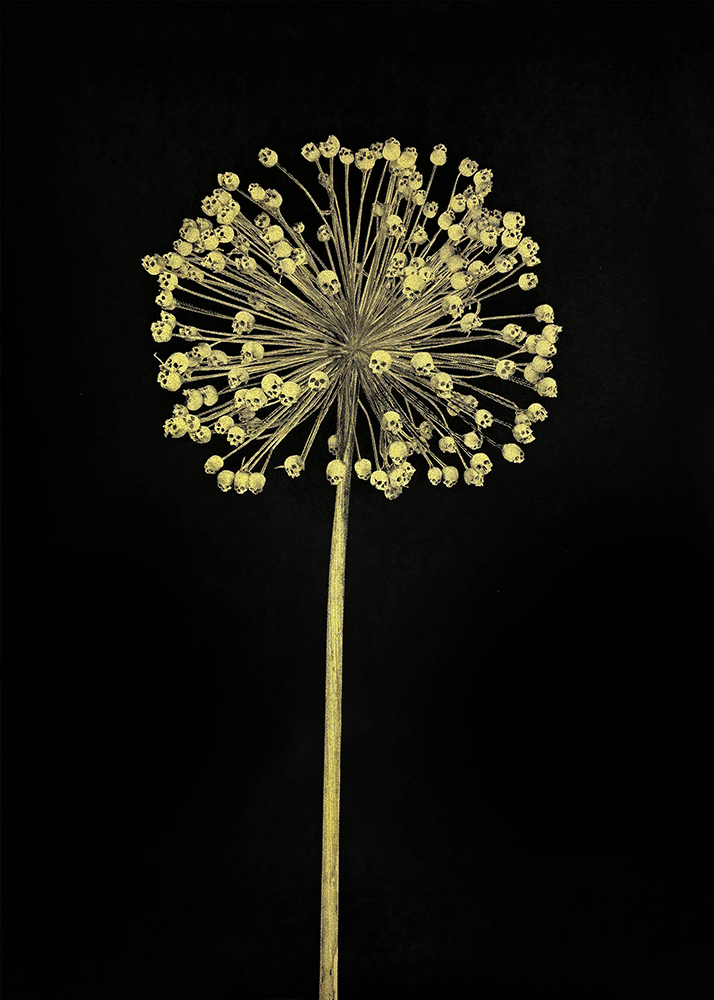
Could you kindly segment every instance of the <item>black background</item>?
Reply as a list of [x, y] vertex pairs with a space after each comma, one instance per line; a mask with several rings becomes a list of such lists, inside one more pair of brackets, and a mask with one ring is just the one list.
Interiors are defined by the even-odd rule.
[[301, 145], [334, 133], [352, 149], [393, 134], [425, 155], [437, 141], [494, 169], [493, 207], [521, 209], [541, 247], [543, 295], [564, 327], [555, 372], [561, 390], [522, 467], [500, 466], [482, 491], [432, 489], [421, 475], [394, 504], [359, 482], [353, 490], [348, 554], [342, 792], [340, 993], [342, 997], [523, 996], [694, 995], [711, 984], [711, 835], [707, 804], [709, 629], [711, 610], [711, 391], [711, 38], [704, 4], [392, 3], [43, 3], [6, 5], [6, 161], [19, 172], [6, 189], [7, 414], [8, 463], [21, 514], [7, 520], [8, 549], [22, 553], [7, 587], [12, 603], [5, 669], [7, 697], [4, 998], [11, 1000], [189, 997], [309, 998], [317, 993], [325, 603], [332, 497], [319, 456], [297, 482], [273, 473], [261, 498], [220, 495], [190, 441], [163, 441], [162, 425], [174, 400], [158, 388], [149, 325], [157, 316], [155, 282], [140, 269], [142, 255], [164, 251], [223, 169], [260, 180], [257, 150], [268, 145], [299, 172]]

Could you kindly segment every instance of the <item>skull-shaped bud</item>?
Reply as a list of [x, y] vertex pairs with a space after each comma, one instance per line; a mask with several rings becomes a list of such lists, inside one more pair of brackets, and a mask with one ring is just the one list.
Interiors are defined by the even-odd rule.
[[495, 260], [493, 266], [497, 273], [504, 274], [509, 273], [515, 266], [517, 262], [516, 258], [511, 255], [499, 255]]
[[463, 176], [472, 177], [478, 168], [478, 164], [472, 159], [468, 158], [463, 158], [458, 167], [459, 173]]
[[453, 212], [447, 209], [446, 211], [441, 213], [438, 218], [437, 221], [439, 228], [445, 231], [449, 229], [449, 227], [453, 225], [455, 221], [455, 216]]
[[518, 424], [521, 423], [526, 423], [530, 424], [532, 422], [532, 418], [529, 413], [525, 410], [516, 410], [514, 416], [514, 423]]
[[433, 428], [430, 422], [425, 420], [419, 424], [417, 429], [421, 438], [425, 441], [428, 441], [433, 435]]
[[508, 443], [503, 446], [502, 453], [504, 458], [511, 463], [519, 464], [524, 461], [525, 455], [521, 448], [516, 443]]
[[261, 238], [265, 239], [265, 235], [271, 223], [271, 217], [265, 212], [261, 212], [254, 218], [254, 224], [261, 232]]
[[283, 238], [284, 232], [281, 226], [276, 224], [274, 225], [269, 225], [262, 234], [262, 238], [266, 243], [273, 244], [279, 243]]
[[260, 473], [251, 473], [249, 477], [248, 487], [250, 492], [255, 495], [261, 493], [266, 483], [266, 479], [264, 475]]
[[229, 428], [227, 432], [227, 442], [232, 447], [239, 447], [245, 440], [246, 436], [246, 432], [244, 428], [235, 424]]
[[236, 389], [241, 385], [248, 381], [249, 377], [249, 372], [244, 368], [240, 366], [234, 366], [229, 369], [227, 374], [229, 387], [232, 389]]
[[463, 477], [466, 485], [483, 486], [484, 484], [484, 476], [480, 473], [472, 468], [466, 468]]
[[225, 224], [218, 227], [216, 231], [216, 235], [221, 243], [228, 243], [233, 241], [234, 235], [234, 229], [229, 225]]
[[428, 481], [433, 485], [439, 485], [442, 481], [443, 476], [441, 468], [434, 466], [428, 469], [427, 475]]
[[542, 375], [536, 368], [529, 364], [523, 370], [523, 375], [524, 379], [534, 385], [541, 379]]
[[211, 348], [209, 344], [203, 343], [197, 343], [191, 349], [191, 355], [200, 362], [204, 361], [211, 355]]
[[453, 294], [445, 296], [442, 300], [442, 311], [450, 316], [454, 319], [459, 319], [463, 316], [464, 310], [464, 306], [462, 300], [458, 295]]
[[172, 411], [172, 415], [175, 417], [180, 417], [185, 418], [189, 413], [188, 409], [185, 405], [181, 404], [174, 404]]
[[432, 375], [435, 371], [435, 366], [432, 358], [430, 354], [426, 352], [420, 352], [413, 355], [410, 362], [416, 374], [423, 377]]
[[530, 418], [534, 421], [542, 421], [546, 419], [548, 415], [546, 410], [540, 403], [534, 403], [528, 406], [527, 412]]
[[456, 453], [457, 449], [455, 439], [450, 436], [445, 436], [439, 439], [439, 449], [444, 453]]
[[370, 356], [369, 367], [374, 374], [379, 375], [383, 375], [390, 369], [392, 362], [392, 357], [390, 353], [384, 350], [374, 350]]
[[441, 144], [434, 145], [434, 147], [430, 156], [431, 163], [436, 166], [444, 165], [447, 159], [446, 155], [447, 149], [445, 145]]
[[174, 273], [166, 271], [161, 274], [158, 279], [158, 283], [161, 288], [168, 291], [172, 291], [178, 284], [178, 276]]
[[402, 170], [408, 170], [414, 167], [417, 160], [418, 153], [415, 147], [406, 147], [401, 153], [395, 164]]
[[310, 162], [314, 162], [319, 160], [320, 153], [315, 143], [309, 142], [302, 147], [301, 154], [304, 158]]
[[342, 147], [339, 152], [339, 158], [342, 163], [348, 165], [354, 162], [354, 155], [352, 151], [346, 147]]
[[273, 189], [266, 189], [265, 194], [264, 203], [268, 208], [275, 209], [279, 208], [282, 203], [282, 195], [277, 191]]
[[293, 275], [297, 269], [297, 265], [290, 257], [280, 260], [279, 267], [281, 272], [289, 276]]
[[195, 414], [189, 414], [184, 418], [189, 433], [194, 434], [198, 431], [201, 425], [200, 420]]
[[297, 478], [305, 468], [305, 463], [303, 459], [300, 455], [291, 455], [285, 460], [284, 467], [289, 477], [293, 478]]
[[511, 359], [502, 359], [496, 363], [495, 370], [497, 376], [502, 379], [509, 380], [516, 370], [516, 365]]
[[255, 412], [266, 405], [268, 400], [264, 391], [257, 387], [247, 389], [245, 397], [245, 406]]
[[388, 448], [388, 456], [395, 465], [400, 465], [405, 461], [409, 454], [408, 447], [404, 441], [393, 441]]
[[332, 232], [330, 228], [327, 224], [323, 224], [318, 228], [317, 233], [317, 239], [321, 242], [328, 242], [332, 237]]
[[369, 480], [371, 473], [371, 463], [369, 459], [361, 458], [355, 462], [354, 467], [355, 472], [358, 478], [362, 480]]
[[537, 356], [533, 358], [531, 365], [532, 369], [541, 375], [545, 374], [551, 370], [553, 366], [552, 362], [543, 357], [537, 355]]
[[327, 139], [319, 144], [319, 149], [322, 156], [332, 159], [337, 155], [340, 149], [340, 144], [338, 139], [334, 135], [330, 135]]
[[557, 385], [555, 379], [548, 377], [546, 377], [537, 382], [536, 389], [539, 395], [553, 398], [557, 396]]
[[455, 291], [462, 291], [473, 283], [473, 279], [471, 275], [466, 274], [462, 271], [458, 271], [452, 274], [450, 280], [450, 284]]
[[407, 471], [400, 465], [388, 474], [390, 488], [392, 489], [401, 491], [401, 489], [408, 485], [409, 479], [410, 478]]
[[327, 445], [329, 452], [335, 456], [337, 456], [339, 451], [339, 438], [337, 434], [333, 434], [328, 438]]
[[155, 301], [163, 310], [171, 310], [175, 308], [176, 304], [173, 294], [169, 291], [162, 290], [156, 298]]
[[478, 452], [470, 458], [470, 467], [482, 475], [488, 474], [492, 468], [492, 462], [489, 456], [482, 452]]
[[443, 469], [443, 479], [444, 485], [448, 488], [452, 487], [457, 483], [459, 476], [459, 472], [457, 468], [453, 466], [445, 466]]
[[374, 153], [371, 149], [365, 148], [360, 148], [355, 155], [355, 164], [359, 170], [365, 172], [371, 170], [376, 162], [376, 158]]
[[161, 273], [164, 269], [165, 265], [163, 259], [154, 254], [150, 256], [145, 256], [142, 260], [142, 265], [148, 273], [155, 276]]
[[249, 364], [253, 362], [258, 362], [262, 360], [264, 356], [264, 350], [263, 345], [257, 342], [250, 341], [243, 344], [241, 350], [241, 359], [244, 364]]
[[299, 384], [293, 381], [285, 381], [281, 387], [278, 398], [280, 403], [286, 407], [295, 403], [301, 394], [302, 390]]
[[326, 476], [329, 483], [336, 486], [344, 481], [347, 471], [345, 463], [339, 459], [334, 459], [328, 463], [326, 470]]
[[226, 365], [228, 361], [228, 356], [224, 351], [213, 349], [206, 360], [207, 367], [220, 367]]
[[164, 433], [165, 437], [170, 436], [173, 438], [179, 438], [185, 435], [188, 429], [184, 418], [180, 416], [172, 417], [164, 423]]
[[336, 273], [331, 270], [323, 270], [317, 276], [317, 284], [320, 291], [327, 296], [333, 297], [339, 294], [340, 290], [339, 280]]
[[223, 492], [228, 492], [232, 488], [235, 474], [232, 470], [222, 469], [217, 476], [217, 484], [219, 489]]
[[532, 432], [530, 424], [524, 422], [516, 424], [513, 429], [513, 436], [515, 441], [520, 444], [526, 444], [531, 443], [536, 439]]
[[402, 420], [400, 414], [395, 411], [385, 411], [382, 416], [382, 428], [390, 433], [395, 434], [401, 433], [403, 426]]
[[156, 321], [151, 324], [151, 331], [153, 340], [158, 343], [166, 343], [172, 338], [172, 327], [160, 321]]
[[517, 247], [521, 240], [521, 235], [520, 231], [510, 231], [505, 228], [501, 235], [501, 242], [505, 249], [513, 249]]
[[389, 478], [387, 474], [384, 470], [375, 470], [370, 476], [370, 482], [372, 486], [381, 491], [385, 490], [389, 484]]
[[384, 226], [388, 235], [395, 238], [400, 238], [404, 236], [406, 232], [402, 219], [397, 214], [391, 214], [385, 219]]
[[218, 184], [225, 190], [231, 192], [238, 189], [240, 182], [239, 176], [232, 172], [227, 172], [218, 175]]
[[253, 329], [255, 325], [255, 318], [252, 313], [244, 310], [237, 312], [233, 320], [232, 326], [234, 332], [241, 335], [250, 333]]
[[190, 390], [185, 390], [184, 394], [186, 401], [187, 408], [192, 411], [198, 410], [203, 405], [204, 401], [203, 396], [199, 390], [192, 389]]
[[440, 398], [445, 399], [451, 398], [453, 394], [453, 381], [449, 373], [437, 372], [431, 377], [430, 384]]
[[525, 225], [525, 217], [520, 213], [512, 211], [508, 211], [503, 214], [502, 223], [505, 229], [513, 231], [516, 230], [522, 230]]
[[226, 434], [229, 429], [234, 425], [234, 421], [232, 417], [224, 415], [215, 422], [213, 426], [213, 432], [219, 434]]
[[536, 307], [534, 311], [534, 315], [537, 321], [548, 324], [554, 324], [554, 312], [551, 306], [546, 304], [544, 304]]
[[461, 317], [459, 323], [459, 327], [462, 332], [468, 333], [482, 326], [482, 321], [476, 313], [472, 312], [468, 312]]
[[195, 431], [190, 432], [191, 441], [192, 440], [197, 443], [206, 444], [211, 440], [212, 436], [210, 428], [204, 425], [202, 425]]
[[538, 279], [536, 274], [532, 272], [524, 273], [519, 277], [518, 282], [519, 287], [523, 290], [531, 290], [536, 287], [538, 283]]
[[264, 201], [266, 192], [262, 186], [254, 182], [252, 182], [247, 189], [249, 195], [252, 200], [257, 203], [261, 203]]
[[203, 398], [205, 405], [210, 406], [215, 405], [218, 401], [219, 396], [215, 386], [209, 384], [204, 386], [199, 390]]
[[204, 263], [211, 271], [219, 272], [225, 269], [226, 263], [226, 259], [224, 255], [217, 251], [213, 251], [207, 255]]
[[478, 427], [482, 429], [486, 429], [492, 426], [493, 422], [493, 416], [490, 411], [483, 409], [477, 409], [474, 415], [474, 419]]
[[181, 377], [178, 372], [162, 367], [159, 372], [157, 378], [157, 382], [164, 388], [169, 391], [177, 391], [183, 383]]
[[309, 389], [313, 391], [325, 391], [329, 385], [329, 377], [324, 371], [316, 370], [309, 375], [307, 384]]
[[273, 399], [277, 399], [283, 384], [283, 379], [275, 373], [268, 373], [261, 379], [261, 388], [268, 398]]
[[463, 439], [465, 446], [471, 450], [479, 449], [483, 443], [483, 436], [474, 431], [472, 431], [466, 434]]
[[249, 490], [250, 474], [242, 470], [235, 473], [233, 483], [233, 487], [236, 492], [240, 494], [244, 494]]
[[402, 292], [407, 299], [414, 299], [420, 296], [427, 283], [420, 274], [408, 274], [405, 279], [402, 288]]
[[212, 455], [206, 462], [204, 466], [206, 473], [210, 474], [214, 474], [220, 471], [223, 467], [223, 459], [217, 455]]
[[454, 223], [448, 227], [447, 234], [449, 240], [456, 243], [463, 239], [466, 234], [466, 228], [459, 223]]
[[523, 328], [516, 324], [507, 324], [501, 332], [501, 336], [509, 343], [517, 344], [523, 342], [526, 338], [526, 332]]
[[552, 324], [546, 324], [541, 332], [541, 338], [548, 341], [549, 343], [554, 344], [557, 342], [559, 335], [562, 331], [562, 327]]
[[391, 136], [384, 144], [382, 151], [383, 158], [388, 161], [396, 161], [401, 154], [401, 149], [399, 141]]
[[272, 168], [278, 163], [278, 154], [273, 150], [268, 148], [264, 148], [259, 151], [258, 158], [260, 163], [267, 168]]

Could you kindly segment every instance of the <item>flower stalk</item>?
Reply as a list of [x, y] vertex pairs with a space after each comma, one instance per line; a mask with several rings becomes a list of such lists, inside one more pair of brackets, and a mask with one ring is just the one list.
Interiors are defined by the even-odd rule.
[[[339, 844], [343, 635], [346, 551], [351, 475], [349, 471], [337, 488], [333, 524], [328, 586], [326, 651], [325, 720], [323, 794], [320, 956], [319, 1000], [337, 1000], [339, 886]], [[351, 470], [351, 446], [344, 458], [346, 469]]]

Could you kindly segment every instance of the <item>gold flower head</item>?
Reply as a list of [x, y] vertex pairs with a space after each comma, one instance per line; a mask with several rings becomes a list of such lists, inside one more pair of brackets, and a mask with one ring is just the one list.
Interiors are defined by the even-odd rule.
[[[558, 388], [550, 374], [560, 331], [550, 305], [539, 304], [509, 315], [492, 315], [491, 298], [506, 291], [533, 293], [537, 286], [538, 243], [524, 234], [524, 215], [485, 208], [493, 173], [468, 157], [460, 160], [451, 193], [442, 205], [430, 197], [437, 169], [447, 163], [446, 146], [436, 145], [430, 155], [428, 181], [419, 169], [417, 150], [391, 138], [351, 152], [332, 134], [323, 142], [305, 144], [301, 156], [316, 166], [319, 189], [315, 196], [282, 165], [274, 149], [260, 149], [258, 163], [296, 184], [318, 217], [313, 227], [284, 218], [280, 192], [253, 181], [244, 187], [235, 172], [218, 174], [218, 187], [202, 201], [203, 217], [184, 220], [171, 252], [143, 258], [144, 269], [158, 278], [160, 317], [150, 326], [155, 343], [182, 342], [160, 364], [158, 380], [163, 389], [184, 394], [164, 426], [165, 435], [213, 446], [205, 467], [224, 492], [260, 493], [275, 462], [293, 479], [304, 471], [318, 431], [328, 414], [336, 410], [336, 432], [330, 440], [334, 457], [325, 465], [328, 482], [338, 486], [352, 470], [391, 500], [401, 494], [422, 462], [432, 485], [483, 485], [497, 454], [513, 464], [524, 461], [523, 447], [534, 440], [533, 425], [547, 417], [545, 406], [524, 396], [555, 397]], [[508, 382], [519, 402], [493, 390]]]

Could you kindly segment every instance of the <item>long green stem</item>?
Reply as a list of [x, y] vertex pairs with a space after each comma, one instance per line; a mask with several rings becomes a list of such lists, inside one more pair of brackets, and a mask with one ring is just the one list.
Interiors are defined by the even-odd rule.
[[327, 617], [325, 723], [323, 805], [320, 959], [319, 1000], [337, 1000], [339, 877], [339, 835], [343, 628], [344, 608], [346, 544], [347, 539], [352, 450], [350, 446], [345, 457], [347, 472], [344, 481], [337, 486], [333, 524], [328, 590]]

